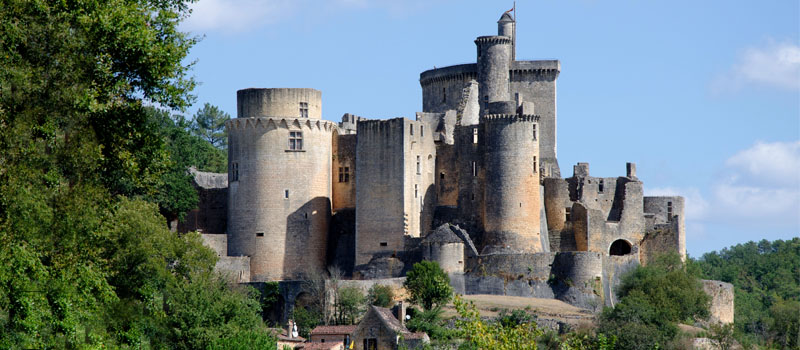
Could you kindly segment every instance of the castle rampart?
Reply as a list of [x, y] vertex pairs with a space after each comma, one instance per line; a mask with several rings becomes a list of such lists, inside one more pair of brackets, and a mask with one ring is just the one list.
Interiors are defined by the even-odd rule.
[[237, 118], [271, 117], [281, 117], [302, 118], [321, 119], [321, 93], [319, 90], [307, 88], [250, 88], [237, 91]]

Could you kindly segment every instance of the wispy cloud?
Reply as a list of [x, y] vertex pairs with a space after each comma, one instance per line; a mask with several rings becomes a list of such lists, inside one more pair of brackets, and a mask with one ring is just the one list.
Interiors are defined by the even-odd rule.
[[733, 155], [725, 161], [723, 170], [707, 191], [692, 187], [683, 188], [677, 187], [669, 187], [648, 189], [646, 195], [679, 195], [686, 198], [686, 216], [687, 224], [700, 225], [704, 222], [711, 222], [741, 224], [767, 224], [779, 226], [800, 228], [800, 175], [800, 140], [791, 142], [757, 142], [752, 146]]
[[740, 89], [744, 86], [750, 84], [795, 90], [800, 89], [800, 46], [793, 42], [777, 42], [771, 40], [766, 44], [760, 47], [747, 47], [738, 55], [736, 63], [725, 73], [716, 78], [712, 83], [712, 89], [716, 92], [720, 92]]

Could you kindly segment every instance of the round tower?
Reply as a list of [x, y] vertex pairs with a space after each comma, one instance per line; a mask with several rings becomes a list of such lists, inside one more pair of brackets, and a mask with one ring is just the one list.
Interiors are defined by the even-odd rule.
[[332, 135], [336, 127], [334, 123], [320, 119], [321, 92], [311, 89], [247, 89], [238, 91], [238, 117], [227, 122], [229, 137], [228, 256], [250, 256], [251, 281], [296, 279], [305, 273], [324, 270], [328, 228], [331, 210]]
[[[484, 149], [485, 179], [484, 202], [484, 242], [483, 253], [516, 252], [543, 252], [540, 234], [540, 163], [538, 145], [535, 134], [538, 117], [531, 115], [497, 114], [488, 114], [480, 120], [484, 126]], [[491, 109], [502, 109], [505, 107], [491, 103]]]
[[479, 97], [482, 107], [485, 107], [486, 103], [498, 101], [510, 101], [509, 73], [511, 65], [512, 45], [512, 41], [510, 37], [504, 36], [481, 36], [475, 40], [478, 55], [477, 60], [477, 80], [479, 84]]
[[511, 56], [510, 60], [513, 62], [515, 59], [515, 41], [516, 37], [515, 26], [516, 25], [515, 20], [509, 13], [510, 12], [505, 12], [498, 21], [498, 36], [505, 36], [511, 38], [512, 46]]

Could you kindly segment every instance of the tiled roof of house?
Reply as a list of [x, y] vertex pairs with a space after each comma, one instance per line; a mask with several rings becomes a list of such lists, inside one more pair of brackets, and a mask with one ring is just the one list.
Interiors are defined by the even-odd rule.
[[348, 325], [332, 326], [328, 326], [322, 325], [324, 326], [318, 326], [311, 331], [310, 335], [348, 335], [353, 333], [358, 327], [357, 325]]

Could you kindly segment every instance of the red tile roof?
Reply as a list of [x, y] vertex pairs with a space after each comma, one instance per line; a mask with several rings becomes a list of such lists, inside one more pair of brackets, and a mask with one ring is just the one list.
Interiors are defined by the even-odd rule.
[[358, 327], [357, 325], [346, 325], [342, 326], [318, 326], [312, 330], [310, 334], [313, 336], [316, 335], [348, 335], [353, 333]]

